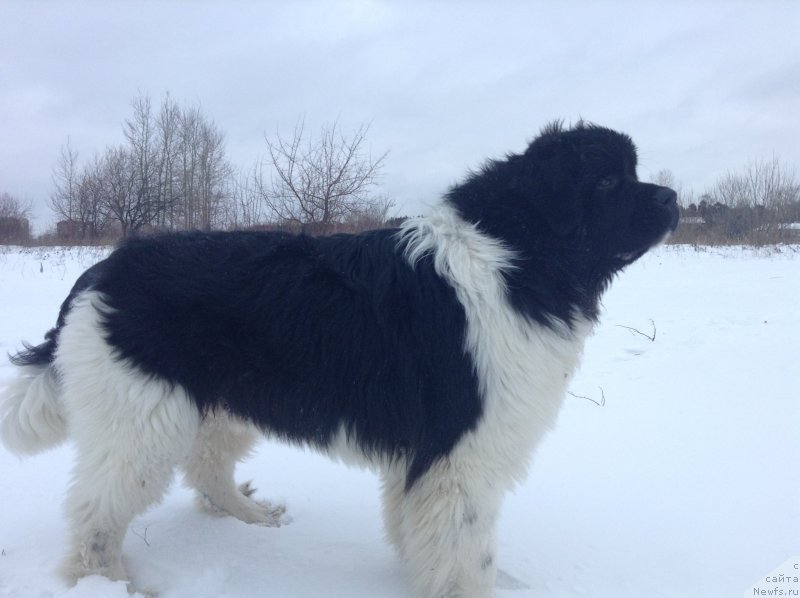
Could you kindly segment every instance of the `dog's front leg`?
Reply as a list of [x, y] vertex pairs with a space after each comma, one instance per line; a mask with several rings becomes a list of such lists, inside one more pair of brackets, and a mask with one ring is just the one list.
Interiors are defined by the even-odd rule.
[[395, 520], [399, 525], [399, 540], [401, 552], [410, 569], [418, 596], [434, 598], [489, 598], [496, 576], [495, 551], [495, 531], [497, 516], [502, 496], [485, 478], [467, 475], [468, 470], [445, 458], [436, 463], [404, 493], [400, 502], [401, 516]]

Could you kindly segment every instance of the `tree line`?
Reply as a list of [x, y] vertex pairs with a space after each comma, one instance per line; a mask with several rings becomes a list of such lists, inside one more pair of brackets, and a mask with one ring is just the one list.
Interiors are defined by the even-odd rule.
[[124, 236], [146, 229], [166, 230], [195, 229], [209, 230], [221, 225], [232, 167], [226, 158], [223, 132], [196, 107], [182, 108], [167, 94], [158, 110], [154, 110], [149, 96], [141, 96], [132, 101], [132, 115], [123, 124], [123, 142], [108, 148], [81, 165], [77, 154], [68, 141], [62, 148], [53, 170], [54, 191], [50, 197], [50, 207], [58, 219], [59, 235], [83, 240], [118, 235]]
[[[362, 125], [347, 135], [336, 122], [322, 127], [318, 133], [310, 134], [301, 119], [290, 134], [265, 136], [265, 155], [248, 168], [236, 168], [227, 157], [224, 132], [195, 105], [181, 105], [167, 93], [156, 107], [149, 96], [142, 94], [132, 100], [130, 116], [122, 123], [122, 141], [82, 161], [67, 138], [52, 169], [53, 190], [48, 201], [57, 223], [50, 235], [57, 242], [104, 242], [128, 235], [162, 231], [260, 228], [279, 228], [316, 234], [380, 227], [385, 223], [393, 201], [380, 193], [380, 177], [387, 153], [372, 156], [367, 150], [368, 125]], [[697, 197], [691, 189], [686, 191], [669, 170], [659, 171], [653, 181], [677, 189], [680, 198], [681, 222], [672, 242], [704, 244], [729, 243], [760, 244], [800, 240], [800, 186], [795, 170], [773, 155], [770, 159], [754, 160], [738, 171], [729, 171]], [[0, 242], [23, 243], [30, 241], [29, 207], [8, 193], [0, 192]]]
[[654, 182], [672, 187], [678, 191], [681, 214], [681, 223], [671, 238], [672, 243], [715, 244], [737, 244], [760, 245], [789, 242], [800, 242], [800, 182], [794, 169], [774, 155], [769, 158], [752, 160], [738, 171], [727, 171], [697, 197], [691, 189], [685, 190], [669, 170], [662, 170], [656, 175]]
[[[224, 132], [196, 106], [183, 106], [167, 93], [156, 107], [148, 95], [140, 95], [131, 102], [131, 113], [122, 126], [122, 141], [83, 161], [67, 139], [52, 169], [53, 190], [48, 201], [57, 223], [51, 235], [63, 241], [94, 242], [156, 231], [201, 230], [265, 227], [290, 227], [324, 233], [345, 227], [381, 226], [393, 202], [378, 193], [380, 173], [386, 154], [374, 158], [365, 151], [368, 126], [363, 125], [348, 135], [335, 123], [323, 127], [317, 136], [309, 134], [301, 121], [289, 138], [277, 131], [273, 137], [265, 137], [266, 157], [247, 170], [236, 168], [227, 157]], [[30, 234], [27, 218], [31, 209], [7, 194], [0, 195], [0, 241], [23, 242]]]

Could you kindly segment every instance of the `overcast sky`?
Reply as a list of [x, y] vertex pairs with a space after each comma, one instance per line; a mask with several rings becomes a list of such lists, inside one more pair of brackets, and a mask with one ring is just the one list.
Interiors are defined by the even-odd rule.
[[158, 102], [167, 91], [181, 103], [197, 104], [225, 132], [228, 157], [235, 165], [248, 169], [265, 152], [264, 134], [289, 130], [303, 116], [310, 131], [337, 118], [346, 131], [371, 122], [368, 142], [375, 155], [388, 150], [382, 185], [401, 214], [415, 214], [483, 160], [522, 149], [544, 124], [558, 117], [572, 122], [580, 117], [630, 133], [640, 149], [640, 178], [646, 178], [667, 167], [682, 185], [699, 193], [725, 171], [743, 167], [750, 159], [775, 155], [800, 168], [800, 2], [791, 0], [652, 2], [642, 1], [409, 1], [157, 2], [0, 0], [0, 189], [34, 203], [38, 228], [53, 220], [45, 204], [52, 188], [51, 170], [67, 137], [84, 161], [123, 139], [120, 124], [131, 114], [130, 101], [143, 92]]

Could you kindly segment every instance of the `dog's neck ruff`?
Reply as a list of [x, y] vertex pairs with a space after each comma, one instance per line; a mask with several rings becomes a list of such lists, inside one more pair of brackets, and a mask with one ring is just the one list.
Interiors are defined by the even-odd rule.
[[591, 331], [593, 324], [576, 309], [573, 322], [569, 325], [555, 318], [550, 326], [542, 325], [514, 309], [508, 299], [504, 273], [514, 268], [514, 252], [498, 240], [480, 231], [476, 225], [464, 220], [453, 207], [443, 204], [434, 209], [430, 215], [404, 224], [400, 231], [406, 258], [413, 265], [422, 259], [431, 258], [437, 273], [452, 286], [466, 313], [467, 328], [464, 348], [473, 360], [484, 404], [481, 424], [462, 438], [451, 457], [456, 459], [460, 453], [484, 463], [483, 472], [493, 484], [513, 485], [524, 477], [530, 455], [543, 434], [553, 426], [571, 377], [578, 364], [585, 339]]
[[481, 232], [477, 226], [462, 219], [457, 210], [447, 204], [443, 203], [432, 210], [428, 216], [404, 222], [401, 228], [401, 237], [405, 243], [405, 255], [412, 266], [424, 257], [430, 255], [437, 273], [453, 285], [458, 293], [464, 286], [481, 283], [480, 287], [474, 290], [481, 294], [497, 290], [498, 283], [502, 286], [503, 273], [513, 268], [514, 252], [506, 248], [502, 242]]
[[[515, 251], [507, 246], [503, 241], [481, 231], [478, 225], [463, 219], [455, 208], [445, 202], [436, 207], [425, 217], [408, 220], [401, 225], [400, 238], [405, 245], [404, 252], [406, 258], [412, 266], [427, 256], [431, 256], [436, 272], [454, 288], [460, 301], [465, 308], [476, 302], [488, 307], [501, 305], [506, 309], [513, 310], [508, 300], [505, 275], [516, 269], [517, 256]], [[547, 323], [561, 338], [570, 339], [581, 336], [587, 322], [580, 309], [576, 305], [571, 312], [577, 322], [575, 329], [554, 314], [547, 318]], [[530, 318], [518, 315], [530, 325]]]

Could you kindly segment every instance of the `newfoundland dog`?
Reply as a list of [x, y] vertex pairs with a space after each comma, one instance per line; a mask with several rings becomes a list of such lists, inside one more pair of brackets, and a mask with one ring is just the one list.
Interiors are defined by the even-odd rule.
[[20, 372], [2, 395], [2, 441], [10, 451], [28, 455], [70, 439], [76, 444], [76, 463], [66, 502], [71, 537], [63, 572], [71, 581], [93, 573], [127, 581], [120, 552], [130, 520], [160, 499], [178, 466], [204, 506], [248, 522], [277, 527], [284, 508], [252, 499], [249, 485], [236, 486], [233, 468], [261, 435], [313, 448], [340, 459], [372, 467], [383, 477], [383, 515], [388, 538], [406, 563], [418, 596], [489, 596], [495, 579], [495, 527], [504, 493], [524, 478], [531, 453], [555, 420], [585, 340], [598, 316], [600, 296], [616, 273], [667, 237], [679, 221], [674, 190], [637, 180], [635, 146], [627, 135], [582, 122], [570, 128], [551, 123], [523, 152], [490, 163], [450, 190], [430, 213], [394, 229], [324, 237], [262, 232], [193, 232], [129, 239], [78, 279], [44, 342], [12, 357]]

